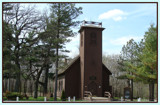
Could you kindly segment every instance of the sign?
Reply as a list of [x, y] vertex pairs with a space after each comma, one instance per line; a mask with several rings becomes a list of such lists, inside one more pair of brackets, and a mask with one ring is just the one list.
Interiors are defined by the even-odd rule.
[[131, 89], [129, 87], [125, 87], [127, 88], [124, 88], [124, 99], [130, 99], [131, 97]]
[[89, 79], [92, 80], [96, 80], [96, 77], [94, 76], [90, 76]]

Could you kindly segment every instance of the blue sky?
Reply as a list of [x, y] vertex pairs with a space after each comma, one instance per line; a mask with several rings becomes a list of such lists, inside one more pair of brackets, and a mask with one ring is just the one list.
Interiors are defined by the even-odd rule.
[[[115, 4], [107, 3], [103, 4], [101, 3], [97, 4], [93, 3], [89, 4], [77, 4], [77, 6], [81, 6], [83, 9], [83, 14], [77, 19], [81, 20], [94, 21], [98, 22], [102, 22], [102, 26], [106, 29], [103, 32], [103, 41], [102, 43], [103, 47], [102, 47], [104, 56], [105, 55], [112, 54], [120, 54], [120, 52], [122, 48], [123, 45], [132, 38], [137, 42], [138, 42], [142, 39], [145, 32], [146, 31], [147, 31], [151, 23], [157, 24], [156, 17], [157, 17], [156, 10], [157, 9], [156, 4], [140, 3], [138, 4], [126, 4], [120, 3], [122, 4], [114, 3]], [[66, 48], [72, 51], [71, 52], [70, 54], [67, 54], [72, 57], [76, 56], [79, 52], [77, 45], [78, 47], [79, 45], [79, 35], [76, 36], [78, 37], [72, 38], [74, 40], [72, 41], [66, 45]]]
[[[155, 24], [157, 23], [156, 19], [157, 15], [157, 8], [155, 3], [77, 3], [76, 5], [78, 8], [80, 5], [83, 9], [83, 14], [78, 17], [77, 20], [81, 20], [91, 21], [102, 22], [102, 27], [106, 28], [103, 32], [103, 38], [102, 47], [103, 53], [104, 55], [115, 54], [120, 54], [123, 45], [124, 45], [132, 38], [137, 42], [138, 42], [142, 39], [144, 34], [148, 29], [150, 25], [154, 23]], [[72, 41], [66, 44], [66, 49], [70, 50], [70, 53], [67, 53], [68, 56], [73, 58], [79, 54], [79, 49], [78, 51], [79, 43], [79, 33], [77, 36], [70, 38]], [[78, 28], [72, 29], [77, 33], [80, 28], [81, 27], [76, 27]], [[44, 7], [46, 10], [46, 4]], [[42, 9], [42, 6], [39, 7]]]

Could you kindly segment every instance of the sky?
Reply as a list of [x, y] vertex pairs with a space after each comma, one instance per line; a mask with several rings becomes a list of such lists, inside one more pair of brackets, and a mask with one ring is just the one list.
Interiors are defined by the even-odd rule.
[[[120, 52], [123, 46], [124, 45], [132, 38], [137, 42], [139, 42], [143, 37], [146, 31], [147, 31], [151, 24], [155, 24], [156, 26], [157, 20], [157, 7], [155, 3], [77, 3], [76, 6], [78, 7], [82, 7], [83, 14], [78, 17], [77, 20], [83, 21], [84, 20], [89, 21], [102, 22], [102, 27], [106, 28], [103, 32], [102, 43], [102, 49], [103, 55], [120, 54]], [[79, 35], [78, 33], [75, 37], [71, 37], [71, 42], [67, 43], [66, 44], [66, 49], [71, 51], [70, 52], [66, 54], [70, 57], [73, 58], [79, 54]], [[42, 9], [46, 9], [46, 5], [42, 4], [41, 4], [40, 8]], [[77, 33], [80, 28], [81, 27], [76, 27], [78, 28], [72, 29]]]

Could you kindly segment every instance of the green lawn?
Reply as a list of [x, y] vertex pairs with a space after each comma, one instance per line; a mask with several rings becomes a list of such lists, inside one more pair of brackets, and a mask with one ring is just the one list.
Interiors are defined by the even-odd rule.
[[[28, 100], [25, 98], [18, 100], [20, 101], [44, 101], [44, 97], [38, 97], [37, 99], [32, 97], [28, 97], [30, 98]], [[53, 101], [54, 100], [52, 96], [49, 100], [46, 101]], [[2, 100], [7, 101], [7, 98], [5, 97], [2, 98], [4, 99]], [[61, 99], [57, 98], [57, 101], [61, 101]], [[15, 101], [14, 99], [13, 101]]]
[[[28, 97], [30, 98], [27, 100], [26, 99], [26, 98], [21, 99], [23, 100], [18, 100], [21, 101], [44, 101], [44, 97], [38, 97], [37, 99], [32, 97]], [[148, 100], [144, 99], [142, 99], [141, 102], [150, 102]], [[54, 101], [54, 98], [52, 97], [48, 100], [46, 101]], [[3, 97], [3, 101], [8, 101], [6, 97]], [[57, 101], [63, 101], [59, 98], [57, 98]], [[137, 99], [134, 99], [133, 102], [137, 102]], [[77, 102], [80, 101], [84, 101], [82, 100], [76, 100]], [[121, 99], [117, 97], [114, 99], [119, 99], [119, 100]], [[17, 101], [15, 100], [9, 100], [12, 101]], [[128, 100], [127, 102], [132, 102]], [[73, 100], [70, 101], [73, 102]], [[68, 101], [67, 99], [66, 101]]]
[[[44, 101], [44, 97], [38, 97], [37, 99], [32, 97], [28, 97], [30, 98], [28, 100], [25, 98], [21, 99], [23, 100], [20, 99], [19, 101], [40, 101]], [[52, 97], [48, 100], [46, 101], [54, 101], [54, 98]], [[6, 97], [3, 97], [4, 102], [5, 101], [8, 101]], [[63, 101], [59, 98], [57, 98], [57, 101]], [[15, 100], [9, 100], [12, 101], [17, 101]], [[78, 101], [83, 101], [81, 100], [75, 100]], [[66, 101], [68, 101], [67, 99]], [[71, 99], [71, 101], [72, 101], [72, 100]]]

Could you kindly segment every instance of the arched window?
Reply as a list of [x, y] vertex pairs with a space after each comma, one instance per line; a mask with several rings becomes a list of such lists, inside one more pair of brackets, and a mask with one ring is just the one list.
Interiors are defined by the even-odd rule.
[[81, 34], [81, 46], [83, 46], [83, 34]]
[[92, 45], [96, 45], [97, 41], [96, 43], [96, 37], [97, 39], [96, 33], [92, 32], [90, 35], [90, 44]]

